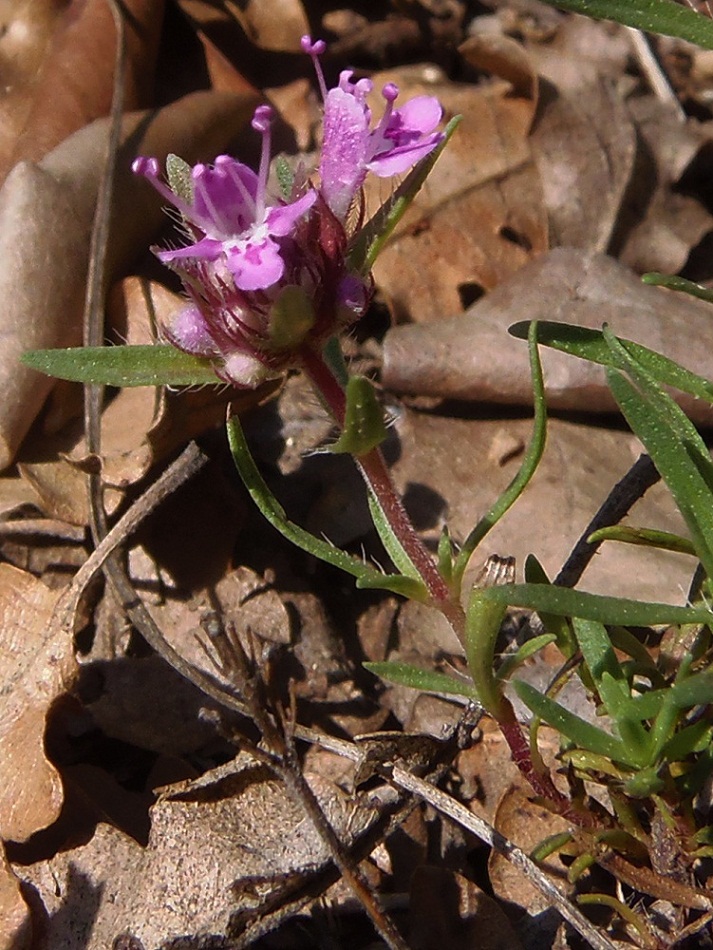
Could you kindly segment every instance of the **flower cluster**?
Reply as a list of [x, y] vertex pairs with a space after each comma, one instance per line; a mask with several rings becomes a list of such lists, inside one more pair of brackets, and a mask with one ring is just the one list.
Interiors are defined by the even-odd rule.
[[294, 186], [288, 198], [274, 199], [268, 193], [272, 110], [266, 104], [257, 108], [251, 126], [262, 135], [262, 153], [258, 173], [227, 155], [218, 156], [212, 166], [200, 164], [191, 168], [172, 155], [168, 164], [168, 184], [163, 183], [156, 158], [137, 158], [132, 169], [145, 177], [180, 213], [188, 244], [175, 249], [156, 251], [158, 258], [179, 273], [190, 302], [163, 328], [166, 338], [182, 351], [211, 359], [220, 378], [238, 387], [251, 388], [299, 363], [303, 346], [322, 346], [337, 330], [357, 320], [367, 308], [371, 290], [368, 278], [350, 271], [348, 264], [349, 236], [346, 223], [349, 211], [369, 172], [384, 178], [405, 172], [437, 146], [443, 136], [436, 129], [443, 113], [436, 98], [416, 97], [397, 110], [393, 107], [399, 91], [392, 83], [384, 87], [385, 111], [373, 129], [367, 99], [373, 84], [365, 78], [353, 83], [351, 72], [342, 72], [337, 87], [327, 90], [319, 60], [326, 46], [304, 37], [302, 47], [313, 58], [324, 101], [324, 129], [318, 188], [309, 182]]

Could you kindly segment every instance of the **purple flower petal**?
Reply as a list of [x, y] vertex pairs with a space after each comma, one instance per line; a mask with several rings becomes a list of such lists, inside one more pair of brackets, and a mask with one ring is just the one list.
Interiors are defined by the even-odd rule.
[[322, 194], [334, 214], [341, 219], [345, 217], [356, 192], [363, 182], [366, 172], [366, 161], [369, 138], [367, 109], [353, 94], [338, 87], [329, 91], [325, 104], [324, 121], [324, 135], [320, 168]]
[[226, 250], [226, 265], [232, 274], [236, 287], [244, 291], [262, 290], [268, 288], [279, 281], [284, 272], [285, 264], [278, 245], [267, 236], [260, 240], [248, 241], [239, 246]]
[[317, 192], [311, 189], [303, 197], [291, 203], [280, 206], [268, 207], [265, 219], [268, 234], [279, 237], [291, 234], [297, 222], [313, 205], [317, 198]]
[[213, 261], [220, 257], [223, 250], [223, 242], [210, 237], [205, 237], [194, 244], [180, 248], [168, 250], [156, 251], [156, 255], [163, 263], [170, 264], [173, 260], [190, 259], [196, 259], [209, 261]]

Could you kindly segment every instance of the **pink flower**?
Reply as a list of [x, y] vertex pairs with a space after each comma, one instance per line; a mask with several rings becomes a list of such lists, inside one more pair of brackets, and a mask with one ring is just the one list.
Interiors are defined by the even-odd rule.
[[302, 37], [302, 49], [313, 57], [324, 100], [324, 131], [320, 167], [322, 195], [336, 216], [344, 221], [354, 198], [369, 171], [380, 177], [389, 177], [406, 172], [431, 151], [443, 140], [443, 134], [435, 131], [442, 117], [442, 108], [435, 97], [421, 96], [411, 99], [399, 110], [393, 108], [398, 94], [398, 87], [392, 83], [385, 85], [382, 91], [386, 104], [383, 116], [377, 125], [371, 130], [371, 112], [366, 101], [374, 86], [369, 79], [362, 79], [352, 83], [352, 71], [342, 71], [337, 87], [327, 90], [318, 57], [324, 52], [325, 44], [321, 41], [312, 43], [309, 37]]
[[317, 195], [313, 189], [291, 203], [267, 204], [266, 189], [270, 151], [269, 129], [271, 110], [269, 106], [259, 106], [255, 113], [252, 126], [263, 134], [263, 149], [259, 174], [227, 155], [218, 156], [213, 166], [198, 164], [191, 169], [192, 200], [188, 202], [165, 185], [160, 179], [158, 162], [152, 158], [137, 158], [132, 166], [134, 171], [148, 178], [156, 189], [180, 211], [195, 241], [187, 246], [173, 250], [160, 251], [157, 256], [168, 265], [200, 261], [209, 262], [230, 276], [238, 289], [248, 291], [268, 288], [281, 280], [285, 267], [280, 239], [288, 237], [315, 202]]
[[180, 248], [156, 251], [158, 257], [180, 275], [189, 302], [163, 328], [164, 336], [180, 350], [211, 360], [218, 377], [237, 387], [252, 388], [300, 364], [306, 348], [320, 349], [332, 336], [364, 315], [372, 294], [371, 278], [349, 269], [349, 237], [345, 224], [349, 207], [369, 171], [383, 178], [405, 172], [443, 140], [435, 130], [441, 117], [441, 106], [432, 97], [417, 97], [398, 110], [392, 107], [399, 91], [391, 83], [383, 89], [386, 106], [383, 117], [373, 129], [366, 97], [373, 87], [369, 80], [351, 81], [351, 72], [343, 72], [338, 86], [327, 92], [317, 58], [325, 44], [304, 39], [303, 46], [315, 61], [325, 100], [323, 153], [320, 165], [321, 189], [293, 184], [291, 200], [270, 200], [267, 191], [270, 156], [271, 108], [261, 105], [255, 112], [252, 125], [262, 136], [262, 152], [258, 173], [227, 155], [220, 155], [212, 165], [198, 164], [192, 168], [174, 156], [167, 161], [169, 184], [162, 182], [156, 158], [137, 158], [133, 165], [180, 214], [188, 242]]

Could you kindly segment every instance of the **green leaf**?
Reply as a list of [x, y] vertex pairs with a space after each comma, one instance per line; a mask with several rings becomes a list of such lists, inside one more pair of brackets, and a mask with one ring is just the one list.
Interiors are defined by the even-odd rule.
[[458, 556], [454, 563], [453, 576], [458, 590], [472, 554], [488, 533], [493, 528], [520, 496], [532, 478], [542, 457], [546, 443], [547, 423], [546, 402], [542, 369], [537, 346], [539, 324], [533, 321], [528, 330], [527, 336], [533, 389], [534, 409], [533, 435], [518, 472], [504, 491], [467, 537]]
[[250, 453], [238, 416], [234, 415], [228, 420], [227, 429], [229, 443], [234, 462], [242, 480], [253, 500], [266, 519], [287, 539], [301, 549], [357, 578], [357, 586], [369, 587], [394, 591], [418, 600], [425, 600], [424, 585], [398, 575], [385, 575], [370, 565], [352, 556], [310, 533], [288, 519], [285, 512], [264, 481]]
[[494, 673], [494, 658], [496, 641], [507, 609], [506, 605], [491, 601], [484, 596], [492, 589], [473, 588], [470, 597], [466, 612], [465, 647], [469, 671], [483, 707], [496, 720], [503, 719], [504, 713], [502, 686]]
[[713, 22], [708, 18], [670, 0], [546, 0], [552, 5], [561, 9], [581, 14], [598, 19], [609, 19], [637, 29], [652, 33], [658, 33], [683, 39], [707, 49], [713, 48]]
[[358, 233], [355, 238], [348, 259], [350, 268], [365, 275], [370, 272], [378, 255], [383, 249], [398, 223], [414, 200], [443, 150], [445, 148], [461, 120], [461, 116], [456, 116], [449, 121], [444, 131], [444, 140], [424, 159], [415, 166], [393, 195]]
[[153, 345], [89, 347], [29, 351], [23, 354], [21, 360], [24, 364], [48, 375], [63, 379], [79, 382], [124, 387], [169, 385], [174, 386], [209, 385], [223, 385], [209, 361], [182, 352], [167, 343]]
[[532, 656], [551, 643], [556, 642], [557, 638], [553, 633], [548, 634], [542, 634], [532, 638], [521, 645], [515, 654], [506, 657], [496, 673], [499, 680], [504, 680], [510, 677], [515, 670], [524, 663]]
[[642, 275], [642, 282], [649, 285], [662, 286], [677, 292], [680, 292], [709, 302], [713, 302], [713, 290], [676, 275], [666, 275], [654, 272]]
[[391, 524], [384, 514], [378, 499], [372, 490], [368, 487], [368, 500], [371, 517], [374, 525], [388, 555], [394, 565], [403, 575], [420, 584], [425, 592], [426, 589], [420, 574], [404, 549], [400, 541], [393, 531]]
[[[558, 647], [564, 656], [569, 660], [577, 650], [577, 645], [569, 621], [562, 617], [542, 612], [539, 615], [545, 629], [551, 631], [555, 634]], [[534, 555], [529, 554], [526, 559], [524, 569], [525, 579], [528, 583], [541, 584], [550, 584], [551, 582], [543, 567]]]
[[514, 680], [513, 685], [518, 695], [533, 713], [579, 747], [627, 766], [637, 767], [637, 762], [632, 760], [625, 745], [615, 737], [594, 726], [582, 718], [569, 711], [524, 681]]
[[697, 554], [708, 576], [713, 578], [713, 550], [710, 545], [713, 540], [713, 509], [711, 487], [701, 472], [700, 453], [695, 461], [688, 446], [671, 427], [654, 400], [645, 398], [617, 370], [608, 370], [609, 385], [626, 420], [643, 444], [657, 469], [666, 483], [685, 521]]
[[338, 440], [329, 447], [329, 451], [336, 454], [349, 454], [358, 458], [364, 455], [383, 442], [387, 434], [383, 416], [383, 410], [376, 396], [373, 385], [365, 376], [351, 376], [346, 389], [346, 409], [343, 430]]
[[478, 702], [478, 695], [473, 685], [442, 673], [422, 669], [408, 664], [396, 662], [367, 662], [362, 665], [370, 672], [387, 681], [398, 685], [402, 685], [425, 692], [461, 696]]
[[695, 556], [696, 551], [692, 543], [688, 539], [672, 533], [660, 530], [620, 525], [615, 525], [595, 530], [587, 539], [587, 543], [594, 544], [606, 541], [613, 541], [655, 548]]
[[[573, 621], [573, 629], [584, 660], [598, 689], [601, 685], [603, 674], [607, 673], [618, 684], [625, 685], [626, 681], [604, 625], [598, 622], [576, 617]], [[628, 698], [629, 692], [627, 687], [622, 695]]]
[[625, 795], [631, 798], [646, 798], [659, 792], [665, 787], [665, 783], [659, 775], [654, 765], [637, 772], [636, 774], [627, 779], [623, 785], [623, 790]]
[[373, 574], [358, 578], [355, 585], [359, 589], [373, 589], [386, 590], [400, 595], [408, 599], [425, 603], [428, 599], [428, 590], [423, 582], [403, 574], [382, 574], [378, 571]]
[[527, 608], [567, 617], [579, 617], [610, 625], [633, 626], [646, 626], [694, 623], [713, 624], [713, 613], [705, 606], [693, 606], [687, 607], [617, 598], [594, 594], [552, 585], [528, 584], [514, 584], [483, 589], [480, 593], [492, 602], [507, 606]]
[[[619, 365], [620, 361], [615, 358], [605, 340], [602, 331], [549, 321], [537, 321], [537, 339], [538, 343], [596, 363], [608, 366]], [[661, 354], [626, 339], [619, 339], [627, 351], [660, 383], [671, 386], [713, 404], [713, 383], [688, 370]], [[530, 321], [517, 323], [509, 327], [509, 334], [521, 339], [528, 337]]]
[[663, 747], [660, 757], [661, 761], [670, 762], [681, 761], [691, 755], [702, 752], [710, 746], [713, 735], [713, 728], [708, 721], [702, 719], [678, 731]]
[[605, 325], [602, 331], [603, 336], [612, 353], [615, 367], [625, 372], [662, 419], [684, 443], [695, 449], [701, 457], [700, 464], [708, 467], [709, 483], [713, 489], [713, 466], [707, 446], [697, 429], [680, 407], [662, 387], [654, 374], [631, 353], [620, 339], [613, 334], [609, 327]]

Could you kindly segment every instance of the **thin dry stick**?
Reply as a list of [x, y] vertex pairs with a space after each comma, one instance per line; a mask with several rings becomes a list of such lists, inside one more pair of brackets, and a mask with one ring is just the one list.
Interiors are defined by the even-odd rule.
[[575, 545], [561, 570], [553, 582], [559, 586], [572, 587], [578, 582], [602, 542], [591, 544], [586, 539], [596, 530], [617, 524], [626, 516], [633, 505], [654, 485], [660, 480], [660, 476], [649, 456], [643, 453], [618, 483], [614, 487]]
[[[126, 65], [125, 23], [122, 8], [117, 0], [107, 0], [114, 18], [117, 39], [108, 149], [99, 190], [91, 241], [90, 261], [85, 302], [84, 345], [99, 345], [103, 343], [104, 327], [103, 312], [106, 287], [106, 263], [115, 173], [121, 133]], [[111, 551], [102, 569], [132, 623], [148, 643], [177, 671], [190, 679], [212, 698], [228, 707], [244, 713], [244, 708], [238, 698], [230, 696], [225, 689], [200, 671], [192, 669], [166, 641], [136, 592], [121, 564], [116, 552]], [[101, 446], [101, 425], [102, 387], [87, 385], [85, 389], [85, 429], [88, 452], [99, 455]], [[108, 532], [106, 513], [103, 506], [101, 474], [89, 474], [88, 479], [90, 507], [90, 524], [95, 545], [99, 545]]]
[[652, 48], [648, 37], [639, 29], [627, 27], [634, 52], [639, 68], [657, 99], [667, 105], [672, 107], [678, 119], [683, 123], [686, 119], [686, 114], [677, 95], [674, 91], [669, 80]]
[[369, 886], [358, 865], [342, 842], [324, 812], [317, 798], [304, 777], [294, 743], [294, 707], [291, 712], [289, 721], [283, 721], [280, 728], [268, 713], [261, 681], [251, 671], [241, 643], [235, 631], [231, 630], [229, 636], [220, 624], [210, 637], [226, 670], [234, 675], [241, 694], [270, 752], [254, 747], [252, 753], [267, 765], [282, 781], [289, 795], [306, 813], [316, 831], [328, 849], [343, 878], [359, 901], [378, 932], [390, 950], [408, 950], [408, 946], [389, 917], [384, 911], [375, 893]]
[[528, 856], [485, 821], [471, 812], [464, 806], [428, 782], [415, 776], [407, 770], [395, 765], [390, 771], [389, 778], [397, 785], [419, 796], [435, 808], [471, 832], [482, 841], [504, 856], [524, 873], [552, 903], [564, 919], [596, 950], [616, 950], [615, 946], [595, 928], [570, 902]]
[[72, 583], [62, 598], [62, 609], [68, 611], [64, 622], [68, 624], [72, 622], [82, 596], [88, 585], [94, 577], [103, 567], [107, 559], [123, 544], [128, 540], [141, 524], [164, 500], [205, 466], [209, 459], [193, 441], [181, 454], [131, 506], [105, 536], [74, 576]]

